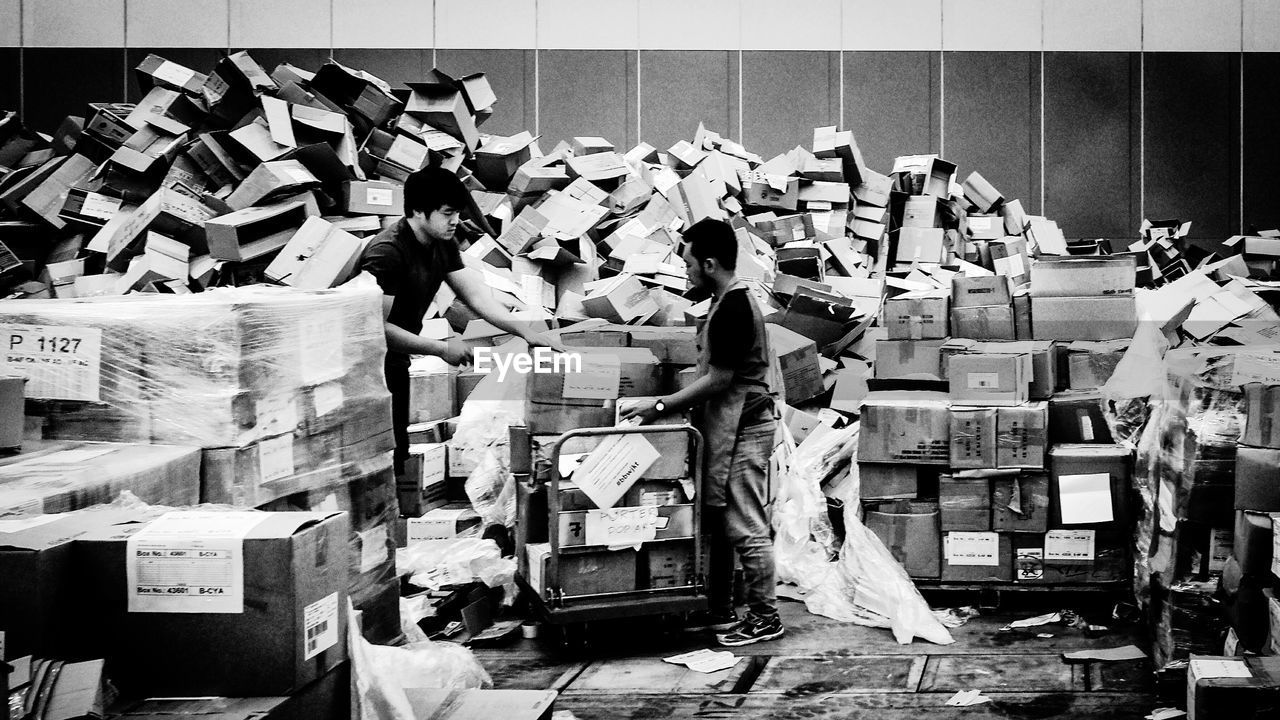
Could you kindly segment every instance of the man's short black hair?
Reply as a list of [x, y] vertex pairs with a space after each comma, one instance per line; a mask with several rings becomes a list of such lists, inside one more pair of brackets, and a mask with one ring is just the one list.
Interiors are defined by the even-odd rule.
[[409, 216], [415, 211], [422, 211], [426, 216], [446, 205], [462, 212], [469, 204], [469, 194], [462, 182], [454, 173], [440, 167], [427, 167], [411, 174], [406, 181], [404, 187], [404, 203], [405, 215]]
[[724, 221], [710, 218], [706, 218], [694, 224], [683, 233], [683, 239], [689, 246], [691, 255], [700, 262], [713, 258], [726, 270], [735, 271], [738, 252], [738, 244], [733, 228]]

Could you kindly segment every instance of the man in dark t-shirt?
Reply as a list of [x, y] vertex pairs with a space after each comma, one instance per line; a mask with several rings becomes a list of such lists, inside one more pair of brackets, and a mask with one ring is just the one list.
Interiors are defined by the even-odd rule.
[[388, 350], [385, 363], [386, 382], [392, 396], [393, 424], [396, 443], [395, 464], [397, 475], [402, 473], [408, 456], [409, 364], [411, 355], [436, 355], [455, 366], [471, 362], [471, 351], [458, 340], [442, 341], [420, 337], [424, 316], [442, 283], [446, 283], [467, 306], [493, 325], [533, 344], [561, 349], [545, 335], [531, 331], [496, 300], [478, 272], [465, 268], [455, 236], [463, 210], [471, 205], [467, 190], [455, 174], [434, 166], [413, 173], [404, 186], [405, 216], [371, 240], [365, 249], [360, 266], [375, 277], [384, 294], [384, 323]]

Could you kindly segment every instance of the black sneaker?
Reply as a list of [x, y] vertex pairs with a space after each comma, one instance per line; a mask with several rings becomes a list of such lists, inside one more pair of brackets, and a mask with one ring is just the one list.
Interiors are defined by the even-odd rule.
[[735, 610], [730, 609], [726, 611], [698, 611], [689, 614], [683, 630], [687, 632], [695, 632], [710, 630], [718, 632], [727, 631], [735, 627], [740, 622]]
[[716, 639], [720, 645], [734, 647], [752, 644], [758, 642], [771, 640], [781, 637], [785, 632], [777, 612], [769, 615], [760, 615], [749, 611], [745, 618], [732, 629], [725, 633], [717, 634]]

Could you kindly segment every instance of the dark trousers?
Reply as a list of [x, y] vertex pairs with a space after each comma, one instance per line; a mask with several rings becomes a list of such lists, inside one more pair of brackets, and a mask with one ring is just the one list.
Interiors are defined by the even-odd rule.
[[388, 355], [384, 365], [387, 387], [391, 395], [393, 432], [396, 447], [393, 455], [395, 474], [403, 475], [409, 452], [408, 428], [410, 392], [409, 370], [407, 361]]
[[708, 541], [708, 572], [709, 600], [712, 611], [733, 608], [733, 579], [735, 554], [743, 566], [747, 605], [756, 614], [776, 613], [776, 579], [771, 522], [772, 489], [769, 468], [776, 425], [774, 420], [740, 430], [734, 447], [727, 486], [727, 507], [704, 506], [704, 532]]

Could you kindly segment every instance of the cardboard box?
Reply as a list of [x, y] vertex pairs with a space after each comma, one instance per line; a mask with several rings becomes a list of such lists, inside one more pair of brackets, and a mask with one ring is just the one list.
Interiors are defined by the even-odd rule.
[[911, 463], [923, 465], [947, 465], [950, 458], [950, 443], [949, 432], [950, 418], [948, 398], [944, 393], [927, 391], [881, 391], [869, 393], [864, 402], [862, 414], [862, 428], [858, 452], [859, 461], [889, 463]]
[[1102, 398], [1099, 391], [1066, 391], [1055, 394], [1049, 401], [1049, 440], [1053, 443], [1111, 443], [1113, 439], [1103, 411]]
[[944, 291], [914, 291], [887, 299], [884, 305], [882, 322], [888, 331], [890, 339], [939, 339], [948, 337], [948, 294]]
[[939, 228], [904, 227], [899, 230], [897, 250], [895, 257], [896, 262], [902, 264], [910, 264], [915, 262], [927, 264], [937, 264], [943, 262], [945, 250], [945, 231]]
[[696, 565], [692, 544], [671, 542], [652, 545], [644, 549], [642, 587], [651, 589], [664, 588], [687, 587], [693, 583], [696, 575]]
[[455, 396], [458, 373], [450, 369], [439, 371], [416, 371], [411, 367], [410, 378], [409, 422], [411, 424], [435, 422], [456, 416], [459, 406]]
[[1235, 479], [1235, 509], [1240, 510], [1250, 510], [1262, 512], [1280, 512], [1280, 449], [1247, 447], [1242, 445], [1237, 448]]
[[930, 196], [912, 196], [907, 198], [903, 208], [902, 227], [907, 228], [940, 228], [939, 203], [937, 198]]
[[969, 237], [974, 240], [998, 240], [1006, 235], [1004, 219], [998, 214], [972, 214], [967, 216], [966, 221]]
[[0, 449], [17, 449], [22, 445], [25, 426], [24, 415], [26, 378], [18, 376], [8, 376], [0, 375]]
[[992, 529], [998, 532], [1025, 532], [1042, 533], [1047, 531], [1050, 511], [1049, 506], [1049, 480], [1047, 475], [1042, 473], [1017, 473], [1001, 475], [992, 479]]
[[1051, 527], [1127, 527], [1131, 517], [1130, 496], [1131, 451], [1119, 445], [1083, 444], [1056, 444], [1050, 451], [1051, 490]]
[[400, 514], [412, 517], [419, 517], [431, 510], [445, 505], [447, 501], [446, 482], [449, 468], [446, 442], [411, 444], [404, 474], [396, 477]]
[[1273, 520], [1267, 513], [1244, 510], [1237, 510], [1233, 535], [1233, 554], [1242, 572], [1249, 575], [1265, 574], [1271, 572], [1273, 555]]
[[659, 308], [648, 290], [634, 275], [620, 275], [592, 287], [582, 301], [585, 308], [592, 316], [606, 319], [612, 322], [625, 323], [646, 319], [658, 312]]
[[1023, 287], [1015, 291], [1013, 303], [1016, 335], [1019, 340], [1028, 341], [1033, 338], [1032, 326], [1031, 299], [1029, 288]]
[[341, 210], [348, 214], [390, 216], [404, 216], [403, 184], [378, 180], [368, 180], [366, 181], [348, 181], [343, 183]]
[[328, 221], [313, 216], [308, 218], [264, 271], [264, 276], [270, 280], [301, 289], [318, 290], [332, 288], [344, 283], [352, 276], [366, 245], [366, 241], [342, 230]]
[[943, 475], [939, 481], [939, 496], [940, 526], [943, 532], [962, 531], [987, 532], [991, 530], [991, 481], [985, 476], [972, 476], [964, 477]]
[[951, 334], [957, 338], [1003, 341], [1013, 341], [1017, 339], [1016, 321], [1012, 304], [993, 306], [975, 306], [951, 309]]
[[[559, 559], [559, 581], [557, 589], [566, 596], [572, 596], [634, 591], [637, 587], [637, 573], [638, 553], [632, 549], [616, 551], [605, 550], [562, 554]], [[554, 581], [550, 576], [550, 544], [528, 544], [526, 550], [529, 585], [545, 599], [547, 587]]]
[[1016, 287], [1029, 281], [1029, 258], [1026, 239], [1019, 237], [1006, 237], [999, 240], [988, 241], [988, 247], [991, 258], [992, 266], [995, 272], [1008, 277], [1012, 286]]
[[1002, 275], [972, 276], [957, 274], [952, 279], [952, 308], [1009, 305], [1012, 301], [1008, 279]]
[[866, 511], [865, 524], [880, 540], [911, 577], [924, 578], [938, 578], [941, 573], [939, 514], [937, 503], [903, 501], [870, 505]]
[[319, 181], [306, 167], [296, 160], [283, 160], [263, 163], [255, 168], [252, 173], [239, 184], [226, 201], [233, 210], [240, 210], [269, 201], [273, 197], [296, 194], [302, 190], [318, 185]]
[[[996, 467], [997, 453], [996, 441], [997, 427], [997, 414], [995, 408], [969, 408], [952, 406], [950, 416], [950, 465], [954, 468], [966, 468], [979, 469]], [[946, 528], [946, 505], [944, 501], [943, 505], [944, 521], [943, 529], [969, 529], [967, 528]]]
[[1033, 584], [1098, 584], [1127, 580], [1131, 574], [1128, 546], [1133, 541], [1129, 530], [1059, 529], [1043, 533], [1011, 533], [1004, 536], [1012, 539], [1014, 558], [1015, 582]]
[[1267, 600], [1269, 623], [1269, 636], [1266, 644], [1265, 651], [1273, 655], [1280, 654], [1280, 602], [1277, 598], [1274, 590], [1269, 588], [1262, 590]]
[[1031, 265], [1031, 293], [1033, 298], [1110, 296], [1133, 294], [1136, 278], [1135, 258], [1131, 255], [1112, 255], [1114, 256], [1062, 257], [1043, 257]]
[[785, 399], [788, 404], [799, 404], [822, 393], [824, 389], [821, 370], [818, 361], [818, 350], [816, 344], [810, 339], [782, 326], [772, 323], [766, 323], [770, 346], [773, 352], [778, 358], [783, 380]]
[[[941, 347], [944, 370], [949, 356], [960, 353], [1017, 354], [1029, 354], [1032, 361], [1032, 377], [1029, 389], [1029, 397], [1034, 400], [1042, 400], [1051, 398], [1057, 388], [1058, 361], [1054, 343], [1046, 341], [1029, 341], [1007, 342], [978, 341], [962, 338], [953, 338]], [[948, 379], [944, 373], [943, 379]]]
[[1045, 465], [1045, 454], [1048, 447], [1048, 403], [1040, 401], [1016, 407], [1000, 407], [997, 412], [996, 427], [996, 466], [1000, 468], [1043, 469]]
[[1107, 383], [1129, 346], [1129, 340], [1115, 340], [1104, 342], [1093, 342], [1077, 341], [1068, 345], [1068, 385], [1072, 390], [1101, 388]]
[[424, 720], [489, 720], [497, 717], [506, 720], [551, 720], [557, 692], [549, 690], [499, 690], [477, 689], [449, 690], [406, 688], [406, 694], [413, 711], [412, 717]]
[[319, 215], [310, 201], [292, 200], [273, 205], [248, 208], [207, 220], [205, 226], [210, 255], [217, 260], [244, 261], [254, 259], [283, 248], [310, 215]]
[[1037, 340], [1058, 340], [1063, 341], [1086, 340], [1100, 341], [1132, 338], [1137, 327], [1136, 307], [1134, 297], [1130, 295], [1087, 297], [1032, 297], [1032, 337]]
[[1273, 717], [1280, 712], [1280, 657], [1256, 657], [1230, 658], [1192, 654], [1190, 658], [1187, 673], [1187, 720], [1210, 720], [1229, 712], [1233, 717], [1250, 718], [1262, 718]]
[[520, 167], [532, 159], [532, 151], [535, 138], [526, 131], [510, 137], [491, 136], [475, 154], [476, 164], [476, 175], [485, 186], [494, 190], [505, 191], [511, 180]]
[[[557, 366], [554, 373], [531, 373], [527, 376], [526, 423], [532, 434], [556, 434], [580, 427], [612, 427], [615, 423], [614, 401], [619, 397], [654, 396], [664, 394], [661, 385], [662, 374], [656, 357], [646, 348], [583, 348], [574, 351], [582, 355], [582, 373], [566, 372], [567, 367]], [[617, 383], [598, 383], [591, 379], [611, 378], [613, 363], [617, 364]], [[576, 385], [589, 380], [590, 387]]]
[[967, 582], [1009, 582], [1014, 579], [1012, 541], [1011, 535], [992, 532], [943, 532], [943, 541], [941, 577], [944, 581]]
[[1256, 382], [1244, 384], [1246, 422], [1244, 432], [1240, 439], [1242, 444], [1258, 447], [1280, 448], [1280, 385], [1267, 385]]
[[910, 465], [868, 463], [858, 462], [858, 469], [860, 484], [859, 494], [862, 500], [914, 499], [917, 495], [919, 486], [918, 469]]
[[964, 196], [982, 213], [990, 212], [1001, 204], [1003, 200], [1003, 196], [993, 185], [977, 172], [971, 172], [962, 185]]
[[289, 696], [242, 698], [211, 697], [207, 698], [154, 698], [126, 704], [124, 711], [111, 717], [121, 720], [303, 720], [345, 720], [351, 716], [351, 678], [349, 665], [342, 665], [301, 690]]
[[910, 379], [941, 380], [945, 378], [942, 350], [947, 340], [877, 340], [875, 347], [874, 369], [875, 377], [882, 379]]
[[950, 386], [950, 396], [953, 403], [965, 405], [1006, 406], [1017, 405], [1027, 402], [1032, 369], [1030, 356], [1023, 354], [989, 354], [967, 353], [948, 357], [948, 379]]
[[[83, 585], [81, 617], [102, 631], [82, 639], [85, 651], [106, 656], [110, 676], [125, 692], [147, 696], [257, 696], [291, 694], [346, 661], [346, 615], [349, 521], [346, 513], [195, 513], [176, 511], [152, 521], [92, 531], [76, 539], [75, 570]], [[199, 595], [190, 595], [194, 585], [170, 581], [163, 568], [173, 552], [191, 553], [229, 546], [234, 554], [202, 574], [188, 568], [186, 583], [205, 579]], [[143, 531], [167, 523], [184, 527], [182, 536], [154, 534]], [[225, 581], [221, 571], [233, 575], [237, 561], [243, 575], [242, 585]], [[159, 592], [133, 595], [130, 590], [134, 576], [149, 590]], [[254, 648], [254, 663], [237, 662], [247, 646]], [[188, 590], [174, 596], [173, 587]]]

